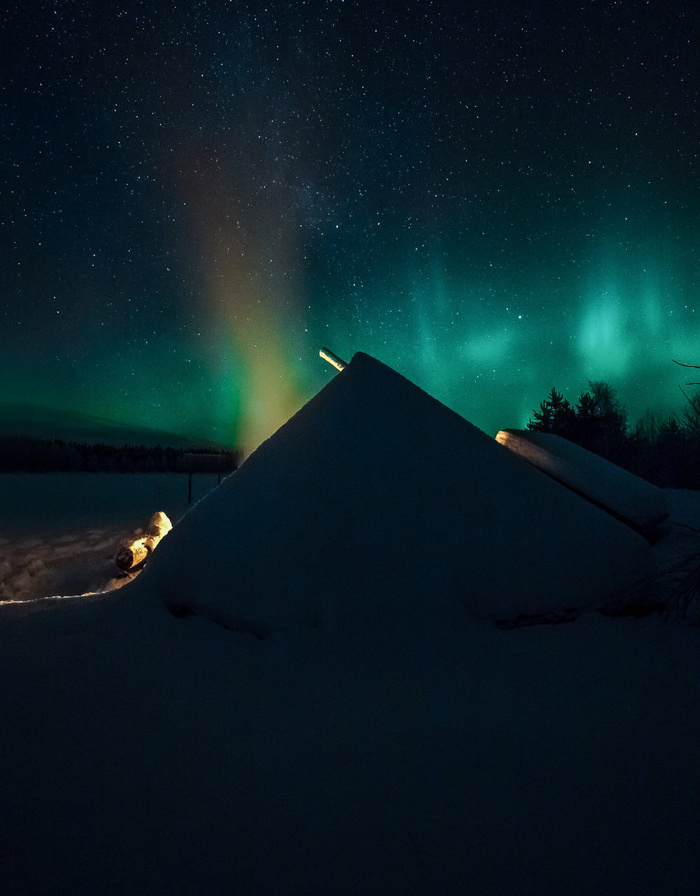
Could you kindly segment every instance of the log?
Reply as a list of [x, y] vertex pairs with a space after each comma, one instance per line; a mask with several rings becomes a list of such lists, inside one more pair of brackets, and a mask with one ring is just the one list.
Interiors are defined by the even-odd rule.
[[164, 512], [155, 512], [150, 519], [145, 531], [147, 535], [156, 536], [160, 538], [172, 529], [172, 523]]
[[150, 555], [162, 538], [172, 527], [170, 520], [164, 512], [157, 512], [151, 517], [144, 533], [126, 540], [119, 546], [115, 559], [116, 565], [125, 572], [134, 571], [144, 565]]
[[153, 539], [150, 535], [138, 538], [131, 539], [119, 546], [115, 559], [118, 567], [124, 571], [131, 571], [141, 566], [147, 559], [153, 548]]

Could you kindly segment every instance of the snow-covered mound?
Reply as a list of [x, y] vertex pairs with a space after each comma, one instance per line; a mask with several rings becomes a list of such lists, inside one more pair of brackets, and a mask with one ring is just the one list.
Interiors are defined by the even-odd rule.
[[357, 354], [346, 368], [266, 442], [220, 488], [197, 505], [170, 533], [139, 580], [129, 587], [155, 595], [177, 614], [192, 613], [213, 619], [230, 628], [263, 634], [300, 625], [350, 628], [374, 620], [380, 625], [412, 624], [461, 614], [496, 619], [590, 605], [649, 572], [649, 544], [631, 529], [534, 468], [382, 363], [364, 354]]

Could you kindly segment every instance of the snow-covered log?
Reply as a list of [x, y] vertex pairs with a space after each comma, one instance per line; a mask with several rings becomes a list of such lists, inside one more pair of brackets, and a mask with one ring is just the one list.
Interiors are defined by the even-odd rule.
[[166, 513], [159, 511], [152, 515], [146, 528], [146, 534], [155, 537], [160, 538], [172, 529], [172, 524]]
[[173, 527], [166, 514], [159, 511], [152, 516], [146, 528], [145, 533], [129, 539], [123, 542], [118, 549], [115, 560], [118, 567], [124, 571], [134, 570], [143, 564], [165, 534]]

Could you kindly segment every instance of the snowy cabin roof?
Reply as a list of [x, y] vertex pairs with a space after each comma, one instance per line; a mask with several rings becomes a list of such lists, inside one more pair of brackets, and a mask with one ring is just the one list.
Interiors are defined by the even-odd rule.
[[637, 533], [501, 445], [386, 365], [360, 352], [322, 390], [253, 453], [223, 485], [193, 508], [163, 541], [144, 574], [130, 587], [154, 595], [174, 612], [203, 615], [231, 628], [264, 634], [289, 627], [327, 625], [349, 629], [373, 619], [397, 625], [426, 624], [433, 616], [498, 618], [595, 605], [650, 571], [650, 545]]
[[666, 496], [660, 488], [574, 443], [555, 434], [520, 430], [503, 430], [497, 433], [496, 440], [563, 484], [612, 513], [653, 541], [658, 536], [658, 526], [669, 516]]

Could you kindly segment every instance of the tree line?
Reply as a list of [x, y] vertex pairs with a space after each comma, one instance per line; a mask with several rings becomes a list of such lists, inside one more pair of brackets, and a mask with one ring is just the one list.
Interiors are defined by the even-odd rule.
[[215, 449], [205, 447], [181, 448], [124, 444], [117, 446], [100, 443], [85, 443], [55, 439], [51, 440], [17, 436], [0, 437], [0, 472], [184, 472], [197, 467], [196, 459], [198, 455], [217, 455], [216, 466], [222, 473], [235, 471], [241, 462], [241, 452], [237, 450]]
[[574, 406], [554, 387], [535, 411], [527, 426], [529, 430], [556, 434], [576, 443], [661, 487], [700, 488], [700, 392], [685, 394], [686, 404], [681, 413], [664, 417], [648, 412], [633, 427], [629, 424], [626, 411], [613, 388], [607, 382], [591, 381], [587, 392], [580, 395]]

